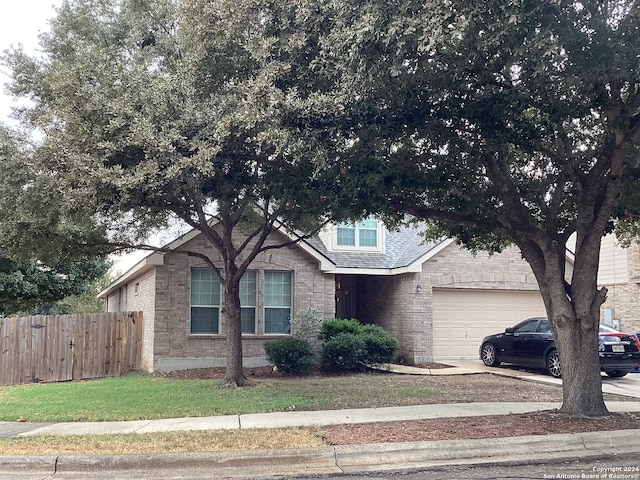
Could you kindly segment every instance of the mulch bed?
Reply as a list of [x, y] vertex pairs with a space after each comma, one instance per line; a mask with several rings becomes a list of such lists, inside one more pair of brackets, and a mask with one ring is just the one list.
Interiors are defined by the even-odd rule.
[[[224, 367], [214, 368], [192, 369], [168, 372], [153, 372], [157, 376], [167, 378], [192, 380], [190, 379], [220, 379], [224, 377], [225, 371]], [[245, 368], [244, 370], [246, 378], [285, 378], [290, 376], [277, 370], [270, 366], [263, 367]], [[418, 368], [433, 369], [452, 368], [448, 365], [438, 363], [414, 365]], [[324, 375], [323, 372], [318, 372], [314, 375]], [[335, 372], [329, 375], [336, 375]]]
[[329, 445], [344, 445], [449, 440], [495, 438], [531, 435], [540, 435], [634, 429], [640, 429], [640, 418], [638, 414], [626, 413], [612, 414], [602, 418], [579, 418], [553, 413], [541, 412], [539, 413], [517, 414], [502, 416], [489, 416], [427, 419], [408, 422], [388, 422], [342, 425], [322, 427], [323, 438]]

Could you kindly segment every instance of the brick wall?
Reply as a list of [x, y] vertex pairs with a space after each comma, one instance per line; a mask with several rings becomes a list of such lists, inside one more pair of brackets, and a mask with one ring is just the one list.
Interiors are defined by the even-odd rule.
[[[226, 365], [226, 350], [225, 321], [221, 314], [220, 335], [190, 335], [190, 271], [192, 267], [207, 267], [201, 259], [179, 253], [180, 250], [189, 250], [209, 255], [216, 265], [222, 265], [220, 257], [200, 234], [175, 252], [165, 255], [164, 265], [157, 267], [157, 289], [155, 313], [155, 339], [154, 346], [155, 368], [165, 370]], [[326, 318], [334, 317], [334, 301], [335, 289], [333, 275], [324, 275], [318, 269], [317, 262], [296, 246], [270, 250], [261, 254], [251, 263], [250, 270], [258, 270], [258, 290], [256, 310], [258, 332], [264, 332], [263, 304], [264, 270], [281, 270], [292, 271], [294, 284], [292, 314], [302, 308], [312, 306], [321, 310]], [[278, 336], [259, 334], [243, 336], [243, 350], [246, 366], [266, 365], [263, 343]], [[275, 233], [270, 243], [282, 242], [284, 238]]]
[[113, 292], [107, 298], [107, 312], [113, 312], [124, 311], [130, 309], [144, 312], [144, 324], [142, 350], [142, 368], [148, 371], [153, 370], [154, 330], [154, 320], [156, 304], [155, 276], [155, 269], [148, 269]]
[[358, 319], [364, 323], [374, 323], [382, 327], [392, 336], [398, 340], [400, 347], [399, 356], [406, 359], [410, 363], [414, 363], [415, 350], [425, 335], [425, 321], [427, 304], [423, 297], [415, 293], [415, 285], [419, 283], [420, 274], [413, 273], [391, 276], [358, 276], [357, 292], [358, 298]]
[[[529, 265], [522, 258], [518, 249], [512, 246], [501, 253], [491, 255], [481, 252], [475, 255], [453, 243], [423, 264], [423, 272], [418, 276], [406, 282], [403, 300], [407, 305], [412, 305], [416, 315], [407, 315], [404, 320], [411, 323], [403, 328], [407, 331], [404, 338], [414, 341], [405, 347], [406, 357], [416, 363], [430, 362], [433, 358], [433, 287], [478, 289], [519, 290], [538, 291], [538, 285]], [[421, 285], [421, 293], [416, 293], [416, 284]]]
[[484, 252], [474, 255], [453, 243], [424, 263], [422, 273], [407, 273], [391, 276], [372, 276], [358, 275], [356, 284], [357, 298], [357, 318], [364, 323], [374, 323], [381, 326], [400, 342], [399, 356], [409, 363], [427, 363], [433, 360], [433, 287], [478, 289], [493, 289], [515, 291], [538, 291], [538, 285], [529, 266], [522, 258], [518, 249], [510, 248], [501, 253], [490, 256]]
[[[612, 308], [615, 314], [615, 318], [620, 321], [620, 328], [625, 331], [640, 331], [640, 246], [636, 243], [625, 249], [621, 249], [621, 254], [626, 256], [626, 277], [615, 283], [603, 284], [608, 290], [607, 299], [602, 308]], [[601, 321], [604, 319], [601, 313]]]

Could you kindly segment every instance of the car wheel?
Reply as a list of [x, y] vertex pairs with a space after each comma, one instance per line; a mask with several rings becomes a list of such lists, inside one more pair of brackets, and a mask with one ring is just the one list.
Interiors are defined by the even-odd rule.
[[559, 354], [557, 350], [553, 350], [548, 354], [546, 363], [549, 374], [554, 377], [557, 378], [561, 377], [561, 370], [560, 359]]
[[606, 375], [613, 378], [618, 378], [626, 376], [629, 372], [625, 370], [626, 371], [620, 370], [616, 370], [612, 371], [605, 371]]
[[494, 367], [500, 365], [500, 362], [498, 358], [496, 348], [493, 344], [489, 343], [482, 344], [481, 353], [481, 359], [485, 365]]

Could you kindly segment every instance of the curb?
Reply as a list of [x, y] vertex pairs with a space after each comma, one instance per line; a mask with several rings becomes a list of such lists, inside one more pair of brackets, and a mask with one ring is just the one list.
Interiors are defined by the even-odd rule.
[[258, 477], [401, 470], [450, 465], [514, 462], [520, 460], [560, 459], [640, 452], [640, 430], [590, 432], [575, 434], [562, 434], [486, 439], [375, 444], [349, 446], [333, 446], [303, 449], [236, 451], [169, 454], [70, 456], [0, 456], [0, 478], [10, 478], [27, 473], [92, 475], [96, 478], [156, 478], [163, 471], [179, 474], [180, 478], [200, 478], [214, 474], [218, 478]]
[[381, 444], [372, 449], [373, 445], [349, 446], [336, 446], [337, 463], [343, 471], [349, 473], [382, 470], [400, 469], [408, 469], [449, 465], [513, 462], [519, 460], [571, 458], [596, 455], [601, 456], [632, 452], [640, 452], [640, 430], [603, 431], [569, 434], [561, 434], [481, 439], [420, 442], [396, 444]]

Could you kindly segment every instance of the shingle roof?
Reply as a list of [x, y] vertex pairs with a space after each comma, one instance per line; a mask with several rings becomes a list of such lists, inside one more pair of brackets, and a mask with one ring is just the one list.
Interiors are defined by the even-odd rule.
[[441, 241], [425, 241], [421, 228], [411, 226], [403, 227], [399, 231], [385, 230], [385, 253], [380, 253], [349, 251], [329, 251], [321, 240], [317, 237], [307, 240], [307, 243], [323, 255], [328, 258], [339, 268], [389, 269], [407, 267], [441, 243]]

